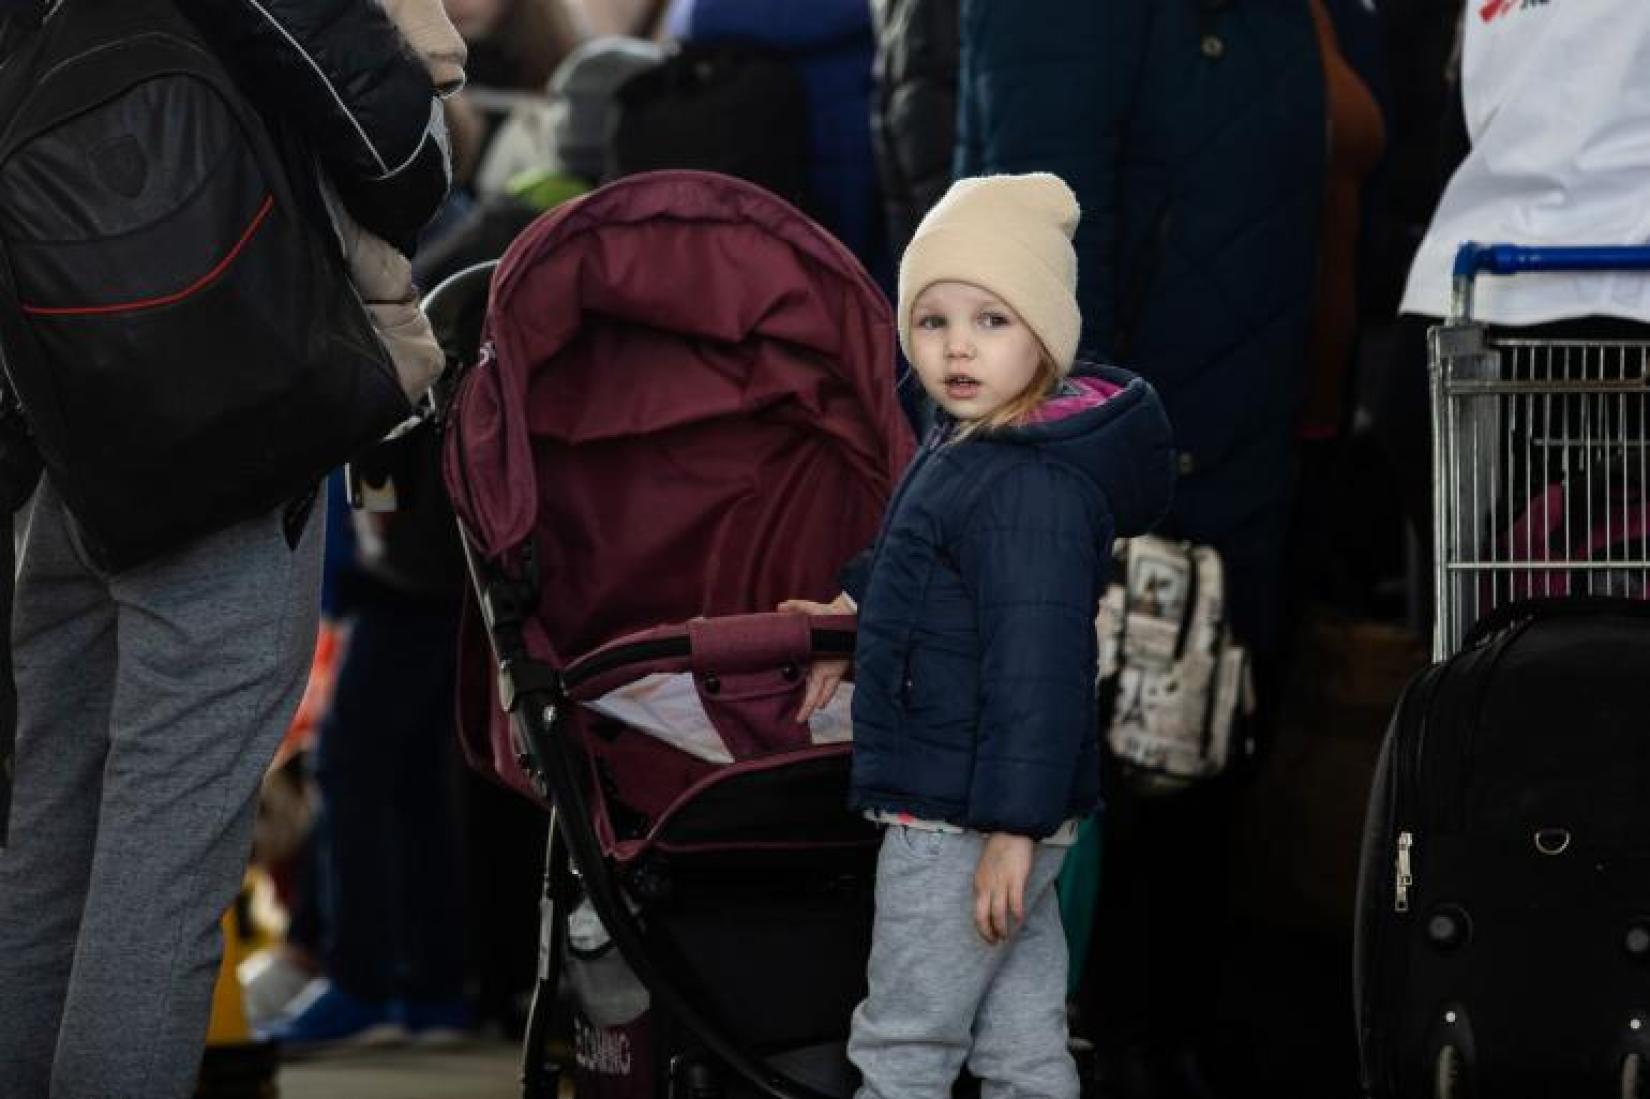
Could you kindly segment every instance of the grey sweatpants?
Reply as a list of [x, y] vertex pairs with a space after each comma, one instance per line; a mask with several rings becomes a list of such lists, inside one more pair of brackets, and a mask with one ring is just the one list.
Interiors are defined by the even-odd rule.
[[19, 572], [12, 629], [19, 706], [16, 786], [10, 845], [0, 853], [0, 1099], [183, 1099], [193, 1093], [221, 951], [219, 920], [237, 890], [246, 865], [257, 788], [301, 696], [315, 640], [322, 526], [318, 504], [294, 550], [289, 547], [278, 512], [223, 530], [161, 560], [109, 578], [90, 566], [49, 483], [18, 516]]
[[987, 945], [973, 924], [973, 876], [985, 838], [977, 833], [949, 834], [894, 825], [886, 829], [879, 856], [868, 996], [854, 1012], [848, 1054], [865, 1080], [856, 1099], [948, 1099], [963, 1064], [981, 1081], [983, 1099], [1077, 1099], [1080, 1085], [1068, 1048], [1065, 1003], [1067, 951], [1054, 884], [1067, 849], [1039, 843], [1025, 894], [1026, 921], [1005, 945]]

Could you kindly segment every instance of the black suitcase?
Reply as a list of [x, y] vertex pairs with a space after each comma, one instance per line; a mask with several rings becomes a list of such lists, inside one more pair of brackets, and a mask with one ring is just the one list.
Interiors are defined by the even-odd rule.
[[1527, 602], [1503, 609], [1475, 630], [1462, 652], [1418, 674], [1400, 700], [1382, 751], [1369, 806], [1359, 887], [1354, 974], [1364, 1087], [1375, 1099], [1571, 1099], [1650, 1096], [1650, 605], [1602, 598]]

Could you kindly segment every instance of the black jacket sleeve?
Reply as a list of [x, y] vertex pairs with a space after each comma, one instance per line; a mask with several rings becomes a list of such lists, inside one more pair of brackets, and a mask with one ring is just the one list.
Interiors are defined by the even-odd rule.
[[353, 218], [377, 235], [404, 248], [438, 209], [450, 185], [450, 156], [441, 105], [429, 74], [376, 0], [179, 0], [179, 6], [242, 79], [245, 93], [265, 111], [294, 121], [317, 153]]
[[892, 253], [897, 257], [909, 242], [921, 218], [950, 185], [955, 129], [959, 51], [959, 0], [873, 0], [873, 12], [877, 19], [878, 47], [875, 71], [876, 92], [872, 129], [888, 220]]

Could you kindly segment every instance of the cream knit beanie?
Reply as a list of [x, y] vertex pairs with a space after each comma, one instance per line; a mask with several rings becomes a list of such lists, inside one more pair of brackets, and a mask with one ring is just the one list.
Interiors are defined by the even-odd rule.
[[1036, 333], [1062, 372], [1069, 371], [1076, 354], [1082, 322], [1075, 296], [1077, 261], [1072, 239], [1081, 214], [1075, 196], [1065, 182], [1051, 173], [973, 177], [956, 181], [920, 223], [900, 262], [897, 318], [901, 345], [909, 359], [912, 303], [925, 288], [938, 281], [962, 281], [986, 289], [1009, 305]]

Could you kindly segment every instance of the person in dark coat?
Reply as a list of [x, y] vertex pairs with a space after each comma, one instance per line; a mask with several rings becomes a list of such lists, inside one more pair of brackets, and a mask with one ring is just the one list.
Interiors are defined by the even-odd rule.
[[959, 0], [871, 0], [877, 37], [872, 128], [891, 255], [901, 255], [924, 215], [945, 192], [952, 178], [959, 55]]
[[[959, 52], [959, 0], [873, 0], [871, 7], [877, 31], [872, 128], [890, 255], [902, 254], [921, 219], [950, 186], [955, 133]], [[910, 370], [902, 367], [898, 387], [902, 408], [920, 437], [932, 422], [932, 408]]]
[[[223, 946], [219, 923], [246, 871], [260, 781], [299, 704], [316, 640], [323, 523], [310, 495], [219, 528], [152, 560], [112, 573], [89, 561], [77, 520], [47, 474], [17, 518], [16, 589], [11, 621], [18, 705], [14, 837], [0, 856], [0, 1099], [105, 1096], [183, 1099], [194, 1094]], [[213, 16], [206, 34], [242, 74], [265, 62], [277, 76], [255, 87], [303, 131], [358, 219], [388, 240], [401, 240], [429, 219], [445, 192], [448, 168], [434, 84], [378, 3], [264, 0], [261, 4], [188, 5], [189, 14]], [[34, 5], [7, 4], [0, 14], [40, 24], [122, 7], [42, 1]], [[0, 28], [1, 55], [14, 41]]]
[[870, 134], [871, 74], [874, 42], [866, 0], [689, 0], [676, 0], [666, 16], [665, 30], [671, 37], [694, 42], [749, 41], [783, 52], [794, 63], [806, 89], [809, 117], [809, 182], [822, 224], [851, 249], [884, 288], [890, 284], [890, 256], [880, 216], [878, 187]]
[[1220, 548], [1231, 573], [1232, 620], [1244, 644], [1263, 655], [1278, 641], [1281, 549], [1287, 524], [1294, 436], [1317, 259], [1317, 231], [1326, 156], [1324, 84], [1313, 22], [1306, 0], [963, 0], [957, 175], [1046, 170], [1068, 179], [1086, 213], [1075, 244], [1083, 264], [1078, 289], [1087, 355], [1135, 367], [1159, 389], [1174, 427], [1181, 474], [1172, 515], [1178, 535]]
[[[1054, 175], [1040, 174], [960, 180], [923, 221], [902, 260], [897, 320], [904, 350], [941, 413], [938, 424], [897, 489], [870, 557], [848, 573], [836, 607], [858, 606], [851, 806], [886, 827], [879, 861], [868, 995], [854, 1013], [849, 1055], [864, 1077], [859, 1099], [945, 1094], [965, 1063], [989, 1093], [1076, 1099], [1079, 1087], [1065, 1024], [1066, 946], [1053, 884], [1080, 822], [1098, 803], [1095, 618], [1115, 536], [1143, 532], [1164, 512], [1173, 486], [1168, 424], [1151, 386], [1126, 372], [1104, 368], [1095, 376], [1070, 378], [1080, 327], [1075, 298], [1076, 258], [1069, 241], [1079, 213], [1070, 189]], [[800, 719], [828, 699], [845, 667], [819, 661], [812, 670]], [[815, 613], [828, 607], [791, 600], [780, 609]]]
[[[1284, 564], [1295, 471], [1296, 429], [1314, 290], [1327, 135], [1323, 70], [1308, 0], [963, 0], [957, 173], [1054, 171], [1069, 181], [1086, 213], [1075, 244], [1082, 263], [1078, 289], [1086, 353], [1136, 369], [1160, 391], [1174, 429], [1179, 474], [1167, 534], [1215, 547], [1225, 559], [1229, 622], [1256, 659], [1262, 711], [1275, 701], [1275, 660], [1283, 638]], [[1100, 1045], [1184, 1046], [1216, 1003], [1225, 902], [1225, 837], [1234, 811], [1230, 779], [1164, 801], [1137, 804], [1122, 783], [1108, 801], [1103, 878], [1086, 999]]]

